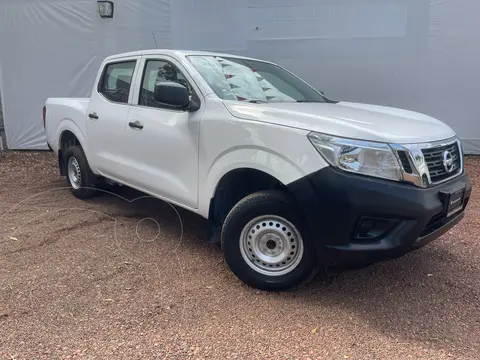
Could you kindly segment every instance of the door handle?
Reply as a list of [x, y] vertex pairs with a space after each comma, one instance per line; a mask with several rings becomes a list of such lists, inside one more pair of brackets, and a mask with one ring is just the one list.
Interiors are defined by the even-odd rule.
[[140, 129], [140, 130], [143, 129], [144, 126], [143, 125], [140, 121], [137, 120], [133, 122], [129, 122], [129, 125], [131, 128]]
[[97, 114], [94, 112], [92, 113], [91, 113], [87, 116], [91, 119], [97, 119], [99, 118]]

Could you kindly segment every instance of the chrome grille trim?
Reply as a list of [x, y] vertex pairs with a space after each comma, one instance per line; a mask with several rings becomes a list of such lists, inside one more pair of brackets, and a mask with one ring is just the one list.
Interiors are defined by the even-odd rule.
[[[433, 186], [450, 180], [462, 174], [464, 169], [463, 164], [463, 153], [460, 141], [456, 137], [447, 140], [435, 142], [415, 144], [390, 144], [401, 168], [402, 180], [423, 188]], [[440, 170], [436, 152], [431, 150], [437, 150], [442, 154], [445, 149], [451, 148], [456, 145], [455, 151], [452, 155], [454, 161], [455, 167], [450, 176], [444, 177], [445, 173]], [[405, 159], [401, 159], [398, 151], [406, 153], [409, 161], [410, 167], [404, 167]], [[443, 167], [443, 160], [441, 164]]]
[[[454, 142], [454, 143], [447, 145], [431, 149], [424, 149], [423, 154], [428, 167], [432, 183], [436, 183], [445, 179], [450, 178], [460, 172], [461, 168], [459, 148], [458, 144]], [[447, 171], [446, 167], [444, 164], [444, 155], [447, 151], [450, 155], [451, 163], [451, 170]]]

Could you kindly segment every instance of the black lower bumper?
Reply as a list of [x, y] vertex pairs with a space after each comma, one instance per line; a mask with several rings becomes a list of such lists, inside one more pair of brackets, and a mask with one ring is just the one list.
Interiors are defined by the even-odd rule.
[[316, 243], [318, 258], [321, 263], [328, 266], [359, 266], [402, 256], [431, 242], [456, 225], [463, 217], [472, 189], [468, 176], [464, 174], [442, 184], [425, 189], [406, 184], [350, 174], [328, 167], [295, 182], [288, 186], [302, 208]]

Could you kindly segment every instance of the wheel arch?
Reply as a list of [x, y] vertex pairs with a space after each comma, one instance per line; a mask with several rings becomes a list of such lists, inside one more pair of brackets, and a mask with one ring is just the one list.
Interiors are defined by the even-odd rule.
[[70, 132], [75, 136], [85, 152], [89, 150], [86, 147], [86, 139], [81, 130], [76, 123], [72, 120], [68, 118], [66, 118], [61, 120], [58, 126], [57, 130], [58, 148], [60, 148], [61, 140], [65, 132]]
[[60, 171], [61, 176], [66, 176], [66, 170], [65, 155], [66, 149], [70, 146], [78, 145], [82, 148], [88, 160], [88, 150], [85, 145], [86, 145], [86, 140], [78, 127], [72, 120], [68, 119], [63, 119], [58, 128], [58, 135], [57, 154]]
[[209, 204], [208, 217], [211, 222], [217, 226], [221, 226], [229, 212], [241, 199], [253, 193], [264, 190], [278, 190], [292, 195], [285, 184], [273, 175], [257, 168], [249, 167], [242, 167], [233, 169], [225, 173], [220, 179], [216, 185], [215, 190], [211, 196]]
[[[204, 177], [204, 181], [200, 185], [203, 191], [199, 191], [199, 213], [205, 217], [210, 218], [211, 212], [211, 208], [220, 187], [224, 184], [226, 180], [230, 179], [235, 175], [239, 175], [246, 172], [249, 174], [257, 174], [259, 179], [263, 180], [267, 178], [281, 185], [284, 190], [288, 184], [305, 176], [300, 163], [304, 159], [290, 159], [267, 148], [254, 146], [256, 147], [244, 147], [232, 148], [219, 155], [211, 164]], [[266, 190], [266, 188], [259, 187], [257, 191]]]

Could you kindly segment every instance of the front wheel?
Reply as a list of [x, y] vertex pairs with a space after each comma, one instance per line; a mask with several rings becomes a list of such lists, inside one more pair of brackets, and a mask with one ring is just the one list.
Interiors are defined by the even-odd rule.
[[286, 194], [278, 191], [263, 191], [247, 196], [235, 205], [226, 218], [222, 231], [222, 247], [227, 264], [237, 277], [248, 285], [260, 289], [270, 291], [279, 291], [291, 289], [306, 283], [313, 278], [318, 269], [315, 253], [309, 232], [298, 212], [295, 205]]

